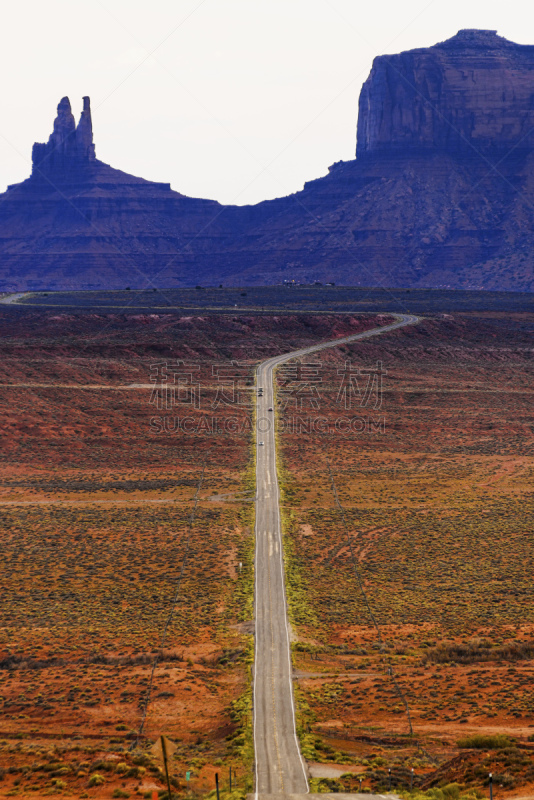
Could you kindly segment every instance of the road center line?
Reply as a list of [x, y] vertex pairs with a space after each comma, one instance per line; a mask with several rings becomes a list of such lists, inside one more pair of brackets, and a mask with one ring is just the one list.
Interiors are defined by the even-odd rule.
[[[256, 446], [256, 486], [263, 489], [256, 491], [255, 560], [255, 618], [254, 711], [255, 794], [301, 794], [309, 792], [306, 766], [301, 754], [296, 732], [289, 628], [285, 584], [279, 490], [276, 465], [275, 410], [271, 419], [273, 423], [267, 432], [256, 431], [256, 445], [263, 440], [263, 447]], [[401, 327], [417, 323], [419, 318], [412, 315], [391, 314], [398, 319], [395, 323], [275, 357], [261, 363], [257, 369], [257, 387], [262, 387], [265, 396], [257, 396], [257, 420], [261, 420], [267, 401], [274, 409], [274, 369], [287, 361], [325, 349], [387, 333]], [[266, 485], [273, 486], [272, 491], [266, 492]]]

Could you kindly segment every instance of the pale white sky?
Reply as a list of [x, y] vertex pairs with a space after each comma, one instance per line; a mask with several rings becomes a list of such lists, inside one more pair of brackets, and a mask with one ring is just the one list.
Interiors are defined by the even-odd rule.
[[171, 182], [172, 188], [185, 194], [239, 204], [252, 203], [300, 190], [304, 182], [324, 174], [333, 162], [354, 157], [358, 94], [375, 55], [431, 45], [455, 34], [459, 28], [489, 28], [514, 41], [534, 44], [534, 12], [527, 2], [492, 0], [293, 0], [94, 0], [20, 0], [4, 5], [0, 39], [1, 100], [0, 135], [0, 190], [29, 176], [32, 142], [48, 140], [59, 99], [68, 94], [78, 120], [83, 94], [91, 96], [97, 157], [117, 168], [148, 179]]

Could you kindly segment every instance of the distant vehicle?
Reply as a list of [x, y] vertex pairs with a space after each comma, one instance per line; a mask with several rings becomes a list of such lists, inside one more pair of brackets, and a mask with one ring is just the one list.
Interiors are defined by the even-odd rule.
[[258, 444], [260, 445], [258, 446], [263, 446], [264, 444], [263, 440], [262, 442], [261, 440]]
[[269, 412], [273, 412], [273, 408], [271, 407], [269, 407], [268, 410]]

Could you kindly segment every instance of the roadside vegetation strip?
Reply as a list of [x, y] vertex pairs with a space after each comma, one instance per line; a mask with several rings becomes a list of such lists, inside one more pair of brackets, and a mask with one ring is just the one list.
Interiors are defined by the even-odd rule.
[[[257, 446], [256, 433], [257, 411], [254, 391], [251, 396], [251, 425], [249, 459], [245, 473], [243, 495], [251, 497], [251, 501], [242, 505], [239, 515], [247, 534], [243, 551], [243, 567], [239, 567], [244, 574], [244, 578], [240, 584], [240, 590], [242, 601], [240, 616], [242, 621], [254, 623], [255, 610], [254, 606], [255, 598], [255, 551], [256, 543], [255, 539], [256, 511], [255, 497], [256, 493], [256, 456]], [[250, 670], [250, 680], [252, 680], [254, 656], [254, 636], [251, 635], [250, 645], [252, 649], [253, 660]], [[256, 369], [254, 373], [256, 377]]]
[[[295, 495], [294, 479], [285, 467], [283, 460], [281, 438], [279, 433], [275, 428], [276, 468], [278, 478], [280, 517], [282, 529], [283, 553], [285, 576], [285, 589], [287, 600], [288, 617], [293, 634], [299, 624], [308, 624], [317, 625], [318, 621], [312, 607], [307, 602], [303, 579], [299, 566], [293, 543], [292, 536], [296, 529], [296, 524], [294, 514], [290, 507]], [[273, 408], [278, 409], [278, 388], [277, 383], [273, 374]]]
[[254, 791], [254, 753], [253, 706], [253, 690], [252, 679], [254, 659], [254, 637], [250, 635], [243, 662], [247, 665], [247, 681], [245, 691], [231, 704], [230, 717], [236, 725], [230, 744], [231, 752], [240, 762], [243, 772], [243, 776], [240, 787], [234, 790], [232, 797], [234, 796], [234, 792], [238, 792], [238, 797], [242, 797]]
[[[242, 797], [254, 790], [254, 779], [253, 772], [254, 758], [253, 681], [255, 654], [255, 642], [253, 632], [247, 633], [247, 643], [244, 659], [246, 666], [246, 687], [243, 693], [232, 702], [230, 715], [237, 727], [233, 735], [231, 745], [234, 755], [238, 758], [244, 769], [243, 785], [233, 792], [232, 796], [236, 795]], [[238, 617], [242, 623], [252, 623], [254, 618], [255, 572], [254, 568], [255, 548], [255, 502], [242, 505], [239, 515], [245, 534], [242, 547], [238, 552], [239, 570], [235, 599], [238, 609]], [[250, 450], [250, 457], [245, 476], [245, 492], [254, 492], [256, 483], [255, 474], [255, 442], [251, 437]], [[252, 413], [255, 422], [256, 404], [252, 403]], [[255, 430], [254, 424], [251, 430]]]
[[[239, 576], [234, 597], [238, 606], [237, 615], [241, 622], [253, 622], [254, 616], [254, 566], [255, 544], [254, 530], [255, 526], [255, 502], [247, 502], [242, 504], [239, 514], [239, 518], [245, 534], [241, 548], [237, 551]], [[252, 443], [251, 446], [251, 458], [247, 467], [245, 475], [243, 494], [247, 496], [255, 491], [255, 464]], [[253, 648], [253, 637], [248, 645]]]
[[289, 506], [294, 499], [294, 479], [284, 466], [281, 454], [281, 449], [277, 447], [277, 468], [280, 486], [282, 533], [284, 546], [283, 550], [286, 582], [286, 593], [288, 601], [288, 615], [292, 628], [296, 629], [300, 625], [310, 625], [316, 629], [319, 625], [317, 615], [307, 599], [306, 584], [294, 545], [294, 537], [297, 527], [294, 513]]
[[19, 301], [26, 297], [32, 294], [29, 292], [20, 292], [16, 293], [10, 293], [0, 296], [0, 304], [9, 305], [18, 304]]

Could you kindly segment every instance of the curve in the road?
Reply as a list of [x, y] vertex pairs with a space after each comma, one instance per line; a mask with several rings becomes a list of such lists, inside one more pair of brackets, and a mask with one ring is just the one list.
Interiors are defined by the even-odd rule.
[[16, 293], [13, 293], [5, 295], [2, 297], [0, 297], [0, 304], [10, 305], [12, 304], [16, 304], [24, 297], [30, 293], [26, 292], [20, 292]]
[[289, 628], [286, 597], [279, 492], [276, 464], [274, 385], [274, 370], [287, 361], [328, 348], [380, 335], [419, 321], [418, 317], [411, 315], [392, 315], [398, 319], [395, 323], [288, 353], [264, 361], [257, 368], [256, 478], [255, 567], [255, 650], [254, 673], [254, 733], [256, 794], [300, 794], [309, 792], [306, 767], [300, 751], [296, 732]]

